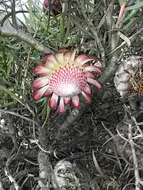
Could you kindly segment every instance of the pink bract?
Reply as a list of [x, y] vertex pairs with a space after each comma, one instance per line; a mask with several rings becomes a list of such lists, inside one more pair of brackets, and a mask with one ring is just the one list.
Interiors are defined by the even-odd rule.
[[44, 0], [43, 5], [43, 10], [46, 14], [50, 14], [47, 12], [51, 12], [53, 15], [57, 15], [61, 13], [62, 11], [62, 1], [60, 0]]
[[44, 97], [49, 98], [49, 107], [61, 113], [65, 111], [65, 105], [70, 104], [70, 103], [76, 108], [80, 108], [80, 101], [79, 96], [81, 93], [87, 103], [91, 103], [91, 94], [92, 96], [90, 84], [94, 85], [97, 89], [101, 89], [101, 84], [95, 79], [101, 72], [101, 62], [94, 57], [91, 57], [84, 54], [78, 55], [77, 56], [76, 51], [66, 50], [64, 49], [54, 54], [49, 54], [45, 56], [41, 64], [35, 67], [33, 72], [40, 77], [36, 79], [32, 83], [33, 93], [33, 98], [37, 101]]

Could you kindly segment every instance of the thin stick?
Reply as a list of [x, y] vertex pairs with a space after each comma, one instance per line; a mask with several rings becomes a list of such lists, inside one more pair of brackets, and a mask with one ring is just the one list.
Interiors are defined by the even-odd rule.
[[132, 140], [132, 126], [130, 123], [128, 128], [129, 132], [128, 135], [129, 141], [129, 145], [130, 143], [133, 159], [134, 168], [135, 182], [135, 190], [140, 190], [140, 179], [138, 167], [138, 162], [135, 150], [133, 138]]
[[0, 36], [7, 37], [14, 37], [18, 38], [23, 41], [25, 42], [35, 49], [36, 49], [41, 52], [48, 53], [54, 52], [52, 50], [44, 46], [39, 42], [33, 38], [28, 34], [25, 33], [21, 30], [17, 30], [14, 28], [9, 26], [3, 25], [5, 26], [0, 26]]

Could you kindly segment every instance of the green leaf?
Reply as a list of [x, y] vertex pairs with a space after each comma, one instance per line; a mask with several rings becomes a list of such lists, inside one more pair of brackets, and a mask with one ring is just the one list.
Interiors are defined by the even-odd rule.
[[143, 1], [139, 1], [141, 2], [138, 2], [134, 5], [130, 6], [126, 8], [127, 11], [135, 9], [141, 9], [139, 8], [143, 7]]

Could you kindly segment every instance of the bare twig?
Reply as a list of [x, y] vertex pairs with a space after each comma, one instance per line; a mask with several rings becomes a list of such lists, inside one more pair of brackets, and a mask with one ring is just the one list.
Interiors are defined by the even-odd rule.
[[0, 180], [0, 190], [4, 190], [2, 182]]
[[50, 188], [51, 177], [52, 175], [53, 170], [50, 162], [49, 159], [48, 155], [43, 152], [40, 151], [38, 154], [38, 158], [39, 168], [40, 172], [39, 170], [39, 185], [41, 188], [41, 190], [49, 190]]
[[[113, 145], [114, 152], [118, 163], [121, 170], [122, 172], [122, 166], [120, 160], [118, 156], [117, 150], [118, 144], [117, 140], [116, 135], [115, 135], [107, 128], [103, 122], [101, 122], [103, 127], [104, 127], [104, 129], [108, 132], [111, 137], [111, 138], [104, 143], [103, 145], [104, 147], [106, 143], [107, 144], [110, 140], [113, 140], [114, 144]], [[125, 160], [123, 156], [122, 156], [124, 160]]]
[[[105, 56], [105, 51], [98, 34], [97, 31], [96, 27], [94, 26], [91, 20], [90, 20], [85, 12], [86, 10], [84, 8], [84, 3], [83, 1], [81, 5], [81, 2], [77, 1], [78, 5], [81, 9], [82, 14], [84, 19], [85, 19], [86, 25], [87, 25], [90, 32], [93, 36], [95, 41], [95, 43], [97, 43], [99, 49], [101, 54], [102, 59], [104, 60]], [[102, 62], [105, 63], [105, 61]]]
[[0, 112], [5, 113], [12, 115], [13, 115], [20, 118], [33, 123], [34, 122], [36, 126], [38, 126], [40, 125], [31, 119], [17, 113], [11, 111], [0, 109]]
[[20, 188], [16, 181], [7, 169], [5, 167], [5, 174], [9, 179], [9, 180], [14, 186], [15, 190], [19, 190]]
[[98, 172], [101, 176], [104, 176], [104, 174], [101, 169], [98, 163], [94, 153], [94, 150], [92, 150], [92, 156], [95, 167]]
[[112, 17], [114, 6], [114, 0], [112, 0], [109, 5], [107, 9], [107, 10], [104, 15], [105, 15], [105, 18], [108, 29], [107, 32], [108, 30], [108, 35], [109, 41], [111, 41], [112, 33], [109, 31], [112, 31], [113, 20]]
[[[3, 27], [5, 23], [7, 20], [7, 18], [8, 20], [10, 16], [11, 18], [12, 14], [11, 12], [9, 13], [7, 13], [0, 22], [1, 27]], [[20, 10], [16, 11], [15, 10], [15, 14], [21, 13], [25, 14], [23, 13], [28, 13], [28, 11]]]
[[135, 182], [135, 190], [141, 190], [140, 185], [141, 185], [140, 181], [141, 181], [138, 168], [138, 162], [135, 150], [133, 138], [132, 140], [132, 126], [130, 123], [128, 127], [129, 133], [128, 132], [129, 143], [131, 147], [132, 154], [134, 167]]
[[27, 34], [20, 30], [16, 30], [15, 28], [8, 26], [4, 25], [3, 28], [1, 25], [0, 28], [0, 36], [7, 37], [15, 37], [25, 42], [35, 49], [36, 49], [41, 52], [48, 53], [54, 52], [52, 50], [44, 46], [39, 42], [31, 37], [29, 34]]
[[11, 4], [11, 8], [12, 18], [12, 23], [15, 28], [17, 28], [17, 23], [15, 9], [15, 2], [16, 4], [15, 0], [12, 0]]
[[7, 159], [5, 169], [4, 167], [5, 174], [8, 178], [9, 180], [13, 185], [15, 189], [15, 190], [19, 190], [20, 188], [14, 177], [12, 176], [9, 168], [10, 165], [17, 155], [20, 149], [19, 149], [17, 153], [14, 153], [15, 149], [16, 150], [15, 146], [14, 146], [11, 152], [11, 154], [9, 158]]
[[[113, 49], [108, 55], [108, 56], [113, 54], [124, 46], [126, 45], [126, 41], [123, 41], [120, 45]], [[138, 35], [143, 32], [143, 28], [142, 28], [139, 30], [131, 36], [128, 38], [132, 43], [136, 38], [137, 36]]]

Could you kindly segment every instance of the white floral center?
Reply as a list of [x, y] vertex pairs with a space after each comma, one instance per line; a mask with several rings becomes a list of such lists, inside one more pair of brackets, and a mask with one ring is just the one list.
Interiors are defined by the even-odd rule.
[[78, 87], [79, 86], [73, 83], [68, 83], [62, 82], [64, 83], [60, 83], [60, 85], [58, 85], [57, 89], [55, 91], [56, 94], [60, 96], [67, 97], [73, 96], [79, 94], [80, 92], [80, 88]]

